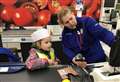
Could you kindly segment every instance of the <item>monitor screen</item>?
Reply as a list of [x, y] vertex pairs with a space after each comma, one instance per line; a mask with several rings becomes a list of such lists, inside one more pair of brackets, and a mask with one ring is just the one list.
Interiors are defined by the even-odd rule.
[[115, 9], [119, 11], [120, 9], [120, 3], [117, 3]]
[[120, 3], [120, 0], [118, 0], [118, 3]]
[[104, 7], [114, 7], [115, 1], [116, 0], [105, 0], [104, 5]]
[[109, 56], [109, 64], [114, 67], [120, 67], [120, 29], [118, 29], [116, 33], [116, 37], [114, 42], [111, 46], [111, 48]]

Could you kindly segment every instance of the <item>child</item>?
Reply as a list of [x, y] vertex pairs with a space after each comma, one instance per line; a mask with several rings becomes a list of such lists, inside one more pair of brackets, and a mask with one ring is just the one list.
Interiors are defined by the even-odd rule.
[[30, 70], [36, 70], [34, 69], [44, 68], [48, 66], [49, 65], [53, 65], [58, 64], [56, 57], [55, 57], [53, 49], [51, 49], [51, 39], [50, 34], [47, 29], [42, 28], [38, 30], [34, 32], [33, 32], [31, 36], [34, 43], [34, 44], [30, 51], [29, 52], [30, 54], [28, 58], [25, 63], [27, 68]]

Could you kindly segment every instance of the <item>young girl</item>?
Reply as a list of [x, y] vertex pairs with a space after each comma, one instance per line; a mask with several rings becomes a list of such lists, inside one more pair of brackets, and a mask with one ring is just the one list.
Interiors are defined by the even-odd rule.
[[25, 63], [27, 68], [30, 70], [36, 70], [34, 69], [44, 68], [48, 66], [49, 65], [53, 65], [58, 64], [57, 60], [54, 53], [53, 49], [51, 49], [51, 39], [50, 34], [47, 29], [42, 28], [38, 30], [34, 32], [33, 32], [31, 36], [34, 43], [32, 47], [29, 52], [30, 54], [28, 58]]

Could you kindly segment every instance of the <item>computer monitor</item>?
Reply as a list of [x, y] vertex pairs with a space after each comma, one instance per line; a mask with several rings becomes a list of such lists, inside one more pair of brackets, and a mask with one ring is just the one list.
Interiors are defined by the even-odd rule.
[[118, 0], [118, 3], [120, 3], [120, 0]]
[[115, 5], [115, 0], [104, 0], [104, 7], [114, 7]]
[[109, 58], [110, 62], [109, 60], [109, 64], [113, 67], [120, 67], [120, 29], [117, 30], [117, 31], [115, 40], [111, 47]]
[[120, 3], [117, 3], [115, 7], [116, 11], [120, 11]]

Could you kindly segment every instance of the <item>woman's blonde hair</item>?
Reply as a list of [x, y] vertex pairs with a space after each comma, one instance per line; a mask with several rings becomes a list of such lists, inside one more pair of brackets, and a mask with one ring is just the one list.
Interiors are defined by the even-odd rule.
[[62, 18], [68, 14], [68, 13], [72, 13], [71, 9], [68, 7], [66, 7], [62, 9], [61, 10], [57, 15], [59, 24], [60, 23], [61, 24], [63, 24], [63, 22]]

